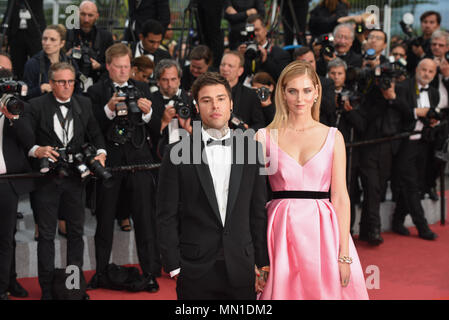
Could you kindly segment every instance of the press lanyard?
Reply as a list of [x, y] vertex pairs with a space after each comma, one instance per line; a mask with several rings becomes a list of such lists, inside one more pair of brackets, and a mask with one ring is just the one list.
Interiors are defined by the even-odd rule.
[[58, 105], [56, 112], [56, 114], [57, 116], [62, 129], [63, 129], [63, 141], [64, 146], [67, 146], [68, 142], [68, 136], [69, 126], [70, 122], [73, 118], [71, 109], [68, 109], [66, 116], [64, 118], [63, 116], [59, 106]]

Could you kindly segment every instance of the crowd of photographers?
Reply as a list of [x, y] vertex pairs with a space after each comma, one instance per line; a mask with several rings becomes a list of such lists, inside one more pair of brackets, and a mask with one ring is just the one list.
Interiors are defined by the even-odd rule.
[[332, 9], [318, 7], [310, 19], [310, 33], [300, 29], [296, 39], [302, 46], [291, 52], [276, 46], [270, 38], [260, 1], [254, 1], [254, 6], [246, 7], [239, 1], [224, 1], [225, 17], [232, 23], [230, 38], [233, 48], [226, 48], [216, 62], [212, 49], [204, 44], [195, 44], [186, 57], [173, 56], [174, 51], [162, 45], [168, 23], [152, 19], [139, 19], [137, 35], [128, 31], [129, 43], [115, 42], [108, 31], [97, 28], [98, 10], [94, 3], [84, 0], [80, 6], [80, 29], [65, 30], [61, 25], [42, 26], [38, 9], [18, 1], [19, 7], [8, 9], [19, 26], [8, 31], [10, 53], [19, 50], [15, 34], [35, 39], [37, 30], [42, 30], [41, 45], [26, 49], [30, 58], [26, 60], [20, 55], [0, 53], [0, 91], [1, 95], [0, 138], [0, 175], [25, 174], [33, 171], [51, 174], [37, 179], [0, 179], [0, 206], [6, 217], [0, 225], [0, 298], [7, 299], [7, 292], [15, 296], [26, 296], [26, 292], [15, 279], [15, 228], [19, 195], [29, 193], [35, 221], [38, 246], [38, 273], [43, 299], [51, 299], [55, 257], [54, 242], [56, 230], [67, 238], [67, 264], [83, 267], [83, 244], [84, 207], [90, 207], [97, 220], [95, 239], [96, 273], [89, 284], [90, 288], [115, 288], [110, 275], [113, 271], [110, 262], [115, 219], [124, 231], [131, 230], [130, 217], [135, 230], [137, 251], [142, 273], [127, 290], [157, 292], [161, 267], [155, 220], [155, 193], [158, 175], [150, 166], [160, 161], [165, 145], [179, 140], [185, 131], [191, 133], [192, 123], [197, 117], [190, 89], [195, 79], [207, 71], [217, 71], [230, 83], [234, 105], [230, 127], [257, 130], [271, 123], [275, 112], [274, 87], [283, 68], [292, 60], [302, 60], [312, 64], [319, 75], [322, 86], [320, 121], [341, 131], [347, 144], [361, 143], [347, 149], [347, 178], [351, 201], [351, 230], [354, 225], [356, 204], [362, 205], [359, 239], [375, 246], [384, 242], [381, 236], [380, 203], [384, 200], [389, 181], [396, 207], [393, 217], [393, 231], [406, 236], [410, 233], [404, 226], [404, 218], [409, 213], [422, 239], [433, 240], [438, 236], [428, 227], [421, 201], [427, 193], [432, 200], [438, 200], [434, 184], [445, 161], [434, 156], [441, 153], [448, 135], [449, 34], [439, 29], [441, 18], [438, 12], [426, 12], [421, 17], [422, 36], [414, 37], [409, 25], [402, 24], [406, 37], [391, 39], [390, 57], [383, 55], [389, 40], [383, 30], [365, 28], [362, 17], [348, 17], [339, 1], [332, 19], [320, 22], [320, 10], [325, 13]]

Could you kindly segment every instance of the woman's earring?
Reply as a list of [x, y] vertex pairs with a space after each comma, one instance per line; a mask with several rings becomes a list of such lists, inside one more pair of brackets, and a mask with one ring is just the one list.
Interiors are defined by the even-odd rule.
[[315, 104], [317, 102], [317, 98], [315, 98], [314, 101]]

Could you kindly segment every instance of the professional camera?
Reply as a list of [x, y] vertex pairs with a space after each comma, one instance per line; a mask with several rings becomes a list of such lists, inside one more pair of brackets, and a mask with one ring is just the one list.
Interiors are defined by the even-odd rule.
[[353, 110], [358, 109], [359, 109], [362, 101], [362, 95], [357, 91], [346, 89], [337, 95], [337, 111], [340, 112], [345, 112], [344, 107], [345, 101], [349, 101], [353, 109]]
[[374, 69], [374, 75], [377, 80], [378, 78], [378, 84], [381, 89], [386, 90], [391, 87], [391, 83], [393, 82], [393, 79], [397, 79], [402, 76], [407, 74], [406, 65], [406, 61], [402, 58], [397, 61], [396, 62], [392, 56], [389, 61], [390, 62], [386, 62], [378, 66]]
[[101, 164], [98, 160], [94, 160], [97, 155], [97, 149], [93, 146], [87, 143], [81, 147], [81, 151], [74, 156], [75, 160], [75, 164], [76, 168], [81, 175], [82, 178], [87, 177], [91, 172], [97, 177], [102, 179], [106, 181], [111, 178], [112, 178], [112, 174], [104, 167]]
[[125, 97], [126, 99], [116, 104], [116, 112], [117, 116], [121, 117], [128, 116], [128, 112], [135, 113], [139, 113], [140, 111], [139, 107], [137, 105], [137, 100], [141, 97], [140, 93], [138, 89], [132, 85], [128, 85], [127, 89], [122, 89], [118, 92], [118, 96], [121, 97]]
[[188, 119], [191, 118], [194, 113], [193, 106], [189, 105], [189, 104], [184, 102], [179, 96], [175, 96], [174, 99], [174, 104], [173, 106], [175, 109], [180, 118], [184, 119]]
[[355, 30], [356, 34], [363, 34], [365, 32], [366, 28], [364, 24], [365, 23], [360, 23], [356, 25]]
[[89, 46], [88, 43], [82, 42], [79, 44], [80, 48], [72, 48], [72, 58], [75, 59], [79, 67], [80, 72], [86, 76], [87, 76], [91, 73], [92, 69], [92, 63], [90, 59], [90, 58], [94, 58], [95, 60], [95, 55], [93, 51]]
[[255, 38], [254, 25], [252, 24], [246, 24], [245, 29], [240, 32], [240, 33], [242, 37], [242, 41], [247, 47], [245, 53], [245, 58], [250, 60], [254, 60], [260, 57], [260, 52], [258, 48], [258, 44]]
[[324, 34], [320, 36], [319, 36], [316, 43], [317, 45], [321, 45], [320, 55], [323, 56], [333, 57], [335, 50], [335, 48], [333, 44], [333, 37], [328, 35], [329, 34]]
[[245, 125], [245, 123], [242, 118], [241, 118], [234, 113], [231, 113], [231, 116], [230, 121], [234, 126], [237, 129], [247, 130], [246, 129], [244, 125]]
[[8, 111], [11, 115], [19, 116], [23, 113], [24, 109], [24, 102], [18, 97], [22, 96], [23, 97], [27, 95], [27, 91], [28, 87], [24, 82], [20, 81], [15, 81], [11, 79], [13, 74], [7, 70], [3, 69], [1, 70], [6, 71], [11, 77], [7, 77], [3, 71], [0, 75], [0, 95], [2, 95], [0, 99], [0, 103], [4, 105]]
[[56, 149], [59, 155], [56, 162], [50, 158], [42, 158], [39, 160], [40, 170], [41, 173], [46, 173], [50, 171], [55, 172], [58, 177], [61, 178], [68, 177], [70, 174], [70, 163], [73, 163], [73, 155], [69, 146], [66, 148], [60, 148]]
[[271, 94], [271, 90], [270, 92], [269, 88], [263, 86], [257, 89], [256, 88], [256, 92], [258, 97], [261, 102], [264, 102], [268, 100]]
[[414, 46], [420, 47], [424, 46], [424, 40], [422, 37], [418, 37], [417, 38], [416, 33], [413, 29], [412, 26], [414, 22], [414, 18], [413, 14], [409, 13], [405, 13], [402, 20], [399, 23], [403, 32], [407, 37], [408, 38], [407, 43], [409, 47]]
[[372, 61], [376, 59], [376, 51], [374, 49], [370, 48], [371, 49], [366, 50], [366, 52], [364, 53], [362, 58], [365, 60]]

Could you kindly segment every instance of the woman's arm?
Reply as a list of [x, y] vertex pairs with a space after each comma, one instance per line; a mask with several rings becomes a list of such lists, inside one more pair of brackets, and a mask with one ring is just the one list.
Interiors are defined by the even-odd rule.
[[[338, 130], [336, 133], [332, 168], [331, 187], [331, 201], [335, 209], [338, 218], [339, 234], [339, 257], [349, 257], [350, 218], [350, 201], [346, 184], [346, 152], [344, 139], [341, 133]], [[350, 272], [349, 264], [340, 262], [339, 263], [341, 282], [342, 286], [346, 286], [349, 282]]]

